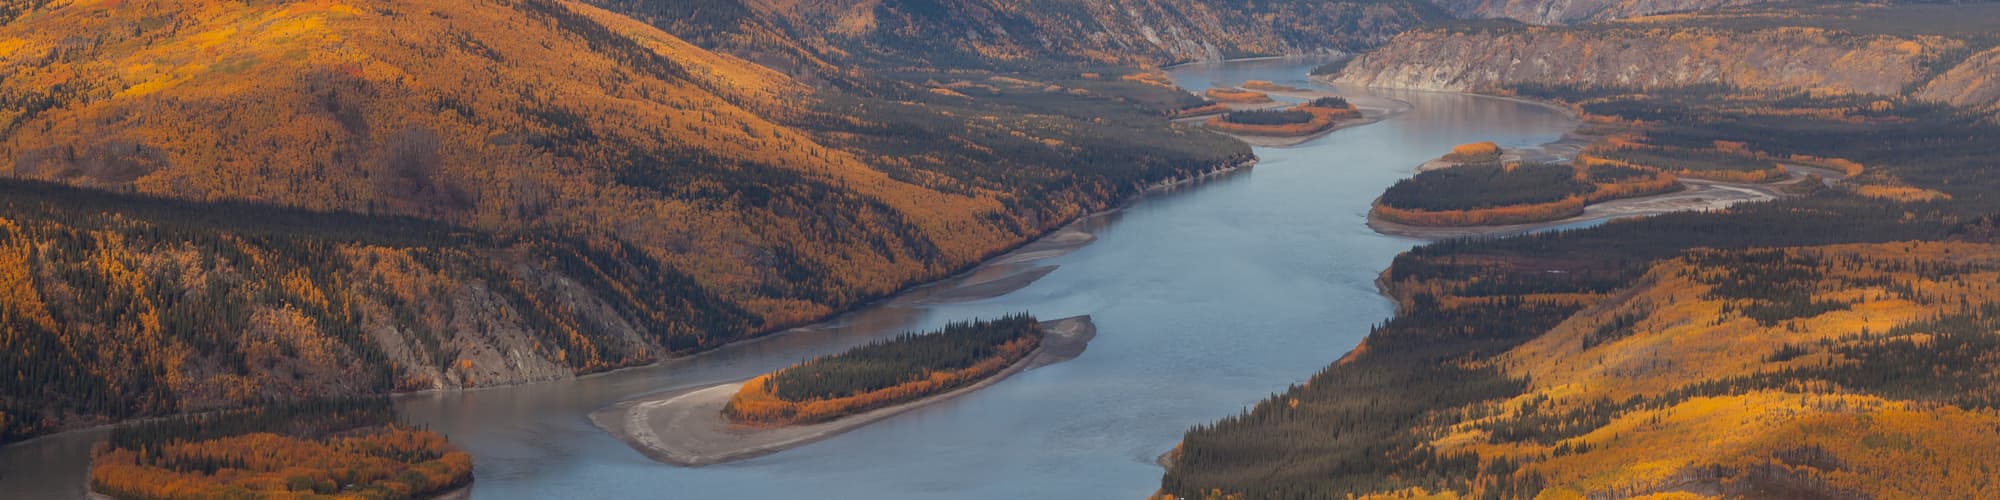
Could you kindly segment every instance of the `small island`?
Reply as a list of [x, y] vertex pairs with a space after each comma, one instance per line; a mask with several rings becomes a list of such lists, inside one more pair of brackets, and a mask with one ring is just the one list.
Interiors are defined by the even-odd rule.
[[1243, 83], [1242, 88], [1250, 90], [1277, 93], [1297, 93], [1310, 92], [1312, 90], [1298, 87], [1280, 84], [1265, 80], [1248, 80]]
[[1339, 97], [1323, 97], [1282, 110], [1253, 110], [1235, 111], [1211, 118], [1204, 124], [1209, 128], [1230, 134], [1277, 137], [1290, 137], [1307, 136], [1330, 130], [1342, 120], [1360, 118], [1362, 114], [1344, 99]]
[[913, 409], [977, 390], [1021, 371], [1073, 358], [1081, 353], [1096, 330], [1086, 315], [1041, 323], [1025, 313], [996, 319], [955, 323], [930, 333], [908, 333], [809, 361], [747, 380], [674, 392], [619, 403], [592, 413], [591, 421], [653, 459], [682, 466], [702, 466], [754, 457], [802, 445]]

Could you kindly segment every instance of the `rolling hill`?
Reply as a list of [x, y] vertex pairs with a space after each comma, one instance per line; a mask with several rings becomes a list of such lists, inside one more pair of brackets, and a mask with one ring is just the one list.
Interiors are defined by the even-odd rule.
[[[84, 423], [270, 401], [548, 380], [658, 360], [801, 323], [968, 265], [1082, 214], [1112, 206], [1152, 185], [1242, 162], [1248, 151], [1225, 137], [1167, 123], [1162, 116], [1189, 97], [1175, 89], [1107, 74], [1053, 73], [1030, 80], [971, 73], [901, 78], [848, 68], [835, 80], [800, 78], [703, 47], [616, 13], [569, 0], [324, 2], [71, 1], [27, 4], [0, 29], [0, 169], [8, 196], [0, 200], [6, 365], [21, 371], [0, 394], [0, 440]], [[793, 57], [829, 69], [827, 48], [785, 43]]]

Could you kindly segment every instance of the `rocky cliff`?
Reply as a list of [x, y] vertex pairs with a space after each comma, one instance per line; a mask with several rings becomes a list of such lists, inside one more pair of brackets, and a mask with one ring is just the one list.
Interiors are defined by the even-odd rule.
[[[1708, 84], [1720, 84], [1759, 89], [1799, 89], [1839, 93], [1900, 94], [1928, 78], [1927, 63], [1964, 45], [1960, 40], [1928, 36], [1860, 35], [1814, 28], [1788, 27], [1742, 31], [1706, 28], [1601, 26], [1585, 29], [1515, 26], [1416, 31], [1400, 35], [1378, 50], [1355, 58], [1334, 79], [1339, 82], [1361, 85], [1448, 91], [1473, 91], [1525, 83], [1648, 88]], [[1991, 90], [1974, 67], [1952, 78], [1960, 83], [1937, 86], [1935, 93], [1966, 101]], [[1989, 65], [1994, 56], [1982, 53]]]
[[1436, 0], [1436, 4], [1457, 17], [1466, 18], [1508, 18], [1532, 24], [1548, 25], [1630, 18], [1657, 13], [1696, 10], [1764, 3], [1762, 0], [1453, 0]]
[[[598, 5], [643, 19], [679, 36], [750, 59], [764, 61], [757, 54], [779, 54], [802, 46], [833, 58], [858, 55], [944, 67], [1000, 64], [1045, 65], [1053, 60], [1157, 65], [1238, 57], [1355, 51], [1381, 43], [1401, 30], [1450, 17], [1431, 3], [1411, 0], [1348, 1], [1152, 0], [743, 0], [591, 0]], [[772, 32], [798, 44], [789, 48], [758, 42]]]

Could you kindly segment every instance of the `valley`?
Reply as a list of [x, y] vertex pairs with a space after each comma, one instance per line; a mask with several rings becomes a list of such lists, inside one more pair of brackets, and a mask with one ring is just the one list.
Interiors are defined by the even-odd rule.
[[0, 374], [0, 496], [30, 498], [336, 495], [375, 498], [723, 497], [948, 498], [1975, 497], [2000, 489], [1984, 466], [1996, 441], [1995, 297], [2000, 98], [1996, 4], [1680, 1], [805, 0], [229, 1], [61, 0], [0, 5]]

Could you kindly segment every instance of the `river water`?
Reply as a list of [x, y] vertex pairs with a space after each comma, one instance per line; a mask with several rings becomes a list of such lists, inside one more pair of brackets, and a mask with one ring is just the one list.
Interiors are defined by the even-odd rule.
[[[996, 297], [956, 302], [928, 300], [924, 292], [862, 309], [828, 324], [657, 366], [562, 382], [399, 398], [403, 417], [444, 433], [475, 456], [474, 499], [605, 498], [972, 498], [1140, 498], [1153, 491], [1162, 472], [1153, 459], [1173, 446], [1188, 427], [1225, 417], [1314, 373], [1345, 353], [1393, 310], [1372, 282], [1393, 256], [1418, 242], [1375, 234], [1364, 225], [1368, 205], [1384, 188], [1455, 144], [1490, 139], [1510, 148], [1554, 141], [1573, 124], [1554, 110], [1510, 101], [1450, 94], [1339, 89], [1349, 95], [1368, 93], [1411, 103], [1413, 110], [1372, 125], [1345, 129], [1291, 148], [1257, 148], [1262, 163], [1248, 170], [1142, 199], [1127, 208], [1079, 223], [1097, 240], [1062, 256], [985, 270], [997, 274], [1050, 265], [1059, 267], [1026, 287]], [[795, 449], [745, 461], [693, 469], [655, 463], [590, 424], [585, 415], [595, 409], [636, 395], [740, 379], [903, 331], [1022, 311], [1047, 319], [1091, 314], [1100, 331], [1082, 357], [1022, 373], [988, 388]], [[80, 496], [88, 448], [102, 432], [57, 435], [0, 450], [0, 498], [63, 498]], [[1309, 62], [1268, 60], [1179, 67], [1170, 73], [1184, 88], [1198, 89], [1258, 79], [1304, 87]]]

